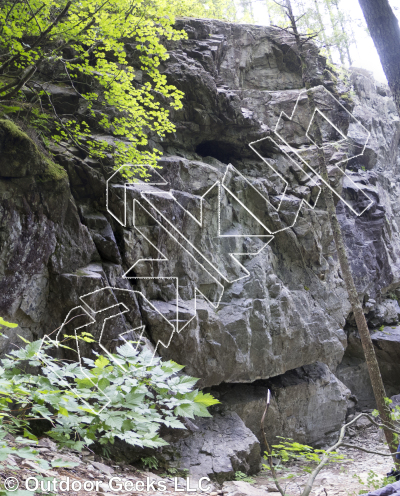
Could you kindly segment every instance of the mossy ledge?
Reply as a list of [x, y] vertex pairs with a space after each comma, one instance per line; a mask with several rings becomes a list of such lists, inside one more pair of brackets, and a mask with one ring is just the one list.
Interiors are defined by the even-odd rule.
[[14, 178], [29, 176], [35, 176], [37, 180], [42, 182], [51, 180], [56, 181], [67, 179], [67, 174], [64, 168], [47, 157], [40, 151], [34, 141], [12, 121], [7, 119], [0, 119], [0, 176]]

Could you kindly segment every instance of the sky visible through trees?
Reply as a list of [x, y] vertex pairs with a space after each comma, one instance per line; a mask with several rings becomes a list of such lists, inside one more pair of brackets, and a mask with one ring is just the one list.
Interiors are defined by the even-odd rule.
[[[365, 68], [373, 73], [375, 78], [379, 81], [386, 82], [386, 78], [382, 69], [380, 61], [372, 40], [367, 31], [366, 25], [358, 0], [339, 0], [338, 5], [341, 13], [347, 20], [345, 28], [346, 34], [353, 38], [355, 42], [350, 44], [349, 50], [353, 66]], [[262, 25], [270, 25], [267, 3], [274, 4], [273, 0], [252, 0], [251, 5], [253, 16], [257, 24]], [[321, 14], [323, 18], [323, 23], [327, 28], [331, 25], [328, 11], [325, 7], [325, 3], [335, 4], [335, 2], [323, 0], [316, 0]], [[396, 16], [400, 19], [400, 0], [389, 0], [392, 8]], [[295, 10], [299, 4], [312, 4], [315, 0], [292, 0], [292, 4]], [[337, 50], [333, 49], [331, 50], [333, 62], [340, 63], [340, 56]], [[274, 10], [273, 23], [277, 23], [277, 15]], [[237, 0], [240, 11], [244, 1]], [[340, 32], [341, 27], [337, 24], [337, 31]], [[327, 29], [328, 34], [332, 34], [332, 30]], [[333, 9], [335, 13], [338, 9]]]

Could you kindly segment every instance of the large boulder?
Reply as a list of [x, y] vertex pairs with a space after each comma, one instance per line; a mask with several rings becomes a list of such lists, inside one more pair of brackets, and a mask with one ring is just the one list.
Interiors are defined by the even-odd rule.
[[277, 436], [289, 437], [298, 442], [315, 445], [324, 444], [336, 435], [345, 420], [347, 409], [353, 407], [355, 402], [350, 398], [351, 394], [350, 390], [336, 378], [325, 364], [317, 363], [286, 372], [281, 376], [272, 378], [267, 381], [257, 381], [252, 384], [226, 384], [210, 390], [221, 402], [216, 409], [232, 411], [236, 412], [247, 426], [263, 444], [263, 436], [260, 424], [265, 409], [268, 389], [272, 392], [271, 403], [264, 424], [267, 439], [271, 442], [277, 441]]
[[[362, 408], [375, 408], [376, 404], [366, 363], [360, 337], [356, 331], [350, 333], [349, 338], [349, 344], [342, 362], [338, 367], [335, 373], [340, 379], [357, 397], [358, 401], [358, 406]], [[382, 326], [379, 330], [371, 331], [371, 337], [386, 391], [388, 396], [397, 395], [400, 390], [400, 326]]]
[[[357, 95], [350, 97], [345, 83], [332, 81], [314, 44], [307, 42], [307, 75], [303, 75], [294, 37], [278, 28], [240, 25], [211, 20], [179, 19], [176, 25], [188, 32], [188, 40], [167, 41], [170, 58], [162, 63], [160, 71], [185, 94], [183, 108], [170, 112], [177, 131], [163, 138], [151, 134], [150, 144], [164, 153], [159, 163], [161, 180], [125, 188], [123, 177], [114, 174], [112, 156], [97, 161], [75, 147], [54, 147], [54, 162], [48, 160], [29, 137], [8, 122], [0, 123], [0, 314], [21, 326], [17, 333], [32, 339], [58, 328], [73, 307], [89, 308], [80, 298], [91, 293], [90, 308], [101, 317], [101, 310], [124, 303], [129, 311], [111, 323], [105, 335], [110, 349], [115, 345], [121, 332], [145, 324], [145, 335], [161, 356], [183, 364], [187, 373], [200, 378], [199, 386], [249, 387], [231, 405], [256, 430], [263, 402], [259, 388], [266, 388], [265, 380], [275, 392], [268, 435], [295, 435], [306, 442], [317, 443], [340, 425], [349, 406], [347, 389], [330, 373], [341, 363], [337, 376], [356, 394], [366, 384], [362, 358], [343, 330], [355, 325], [336, 253], [318, 176], [307, 167], [300, 167], [288, 155], [282, 143], [268, 140], [279, 120], [281, 135], [314, 167], [318, 156], [305, 135], [313, 108], [303, 86], [305, 77], [312, 93], [329, 113], [329, 121], [320, 122], [326, 142], [330, 185], [340, 197], [355, 208], [351, 212], [337, 196], [337, 210], [357, 288], [370, 324], [394, 323], [399, 313], [395, 302], [385, 304], [381, 295], [396, 293], [400, 285], [400, 256], [399, 155], [400, 123], [390, 92], [361, 71], [352, 70], [351, 79]], [[193, 434], [193, 445], [181, 443], [191, 468], [195, 457], [202, 455], [207, 472], [214, 473], [214, 457], [221, 473], [253, 470], [248, 448], [244, 460], [236, 463], [233, 433], [226, 457], [206, 443], [220, 429], [238, 428], [249, 447], [255, 440], [234, 415], [204, 422], [204, 434]], [[397, 387], [399, 353], [395, 336], [386, 341], [384, 333], [373, 338], [382, 349], [379, 356], [385, 380]], [[50, 87], [61, 120], [79, 109], [80, 99], [62, 86]], [[345, 153], [335, 147], [341, 134], [366, 153], [349, 161], [347, 178], [335, 164]], [[133, 65], [137, 62], [135, 47], [127, 43], [126, 52]], [[14, 335], [0, 341], [1, 352], [9, 351]], [[367, 204], [366, 194], [372, 203], [363, 216], [355, 215]], [[295, 119], [281, 119], [282, 112], [290, 116], [297, 102]], [[137, 293], [125, 302], [121, 290]], [[111, 143], [116, 141], [110, 134], [101, 137]], [[220, 198], [215, 183], [223, 183]], [[46, 80], [45, 67], [38, 77]], [[204, 445], [208, 453], [198, 454]], [[264, 238], [274, 232], [272, 241]], [[366, 130], [371, 134], [366, 144]]]
[[260, 458], [260, 446], [256, 437], [244, 424], [235, 411], [218, 415], [215, 415], [211, 418], [199, 419], [194, 422], [198, 429], [190, 436], [186, 437], [174, 444], [177, 453], [176, 457], [169, 462], [170, 466], [188, 470], [191, 477], [196, 480], [206, 476], [219, 483], [233, 479], [237, 471], [252, 474], [256, 473], [261, 469]]

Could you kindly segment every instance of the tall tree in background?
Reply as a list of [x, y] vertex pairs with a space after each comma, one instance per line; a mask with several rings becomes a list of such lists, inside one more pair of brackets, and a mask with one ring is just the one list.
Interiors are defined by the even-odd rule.
[[398, 21], [388, 1], [389, 0], [359, 0], [370, 34], [373, 40], [381, 61], [383, 69], [387, 78], [399, 114], [400, 116], [400, 30]]
[[[337, 18], [340, 25], [341, 32], [345, 35], [343, 40], [347, 55], [348, 63], [350, 67], [352, 64], [352, 60], [350, 52], [350, 44], [351, 44], [350, 40], [352, 41], [354, 37], [353, 32], [351, 28], [351, 23], [347, 23], [349, 24], [350, 31], [346, 34], [346, 30], [345, 26], [346, 22], [343, 12], [340, 11], [339, 6], [339, 0], [330, 0], [330, 3], [335, 6], [337, 14]], [[352, 34], [349, 36], [349, 32]]]
[[335, 15], [335, 13], [332, 8], [331, 0], [326, 0], [325, 2], [329, 16], [331, 24], [334, 37], [338, 42], [337, 47], [340, 59], [341, 64], [345, 66], [344, 47], [342, 41], [341, 43], [342, 33], [338, 28], [339, 20]]
[[282, 0], [265, 0], [267, 8], [270, 24], [275, 25], [284, 29], [290, 29], [295, 33], [292, 20], [294, 18], [298, 33], [309, 36], [313, 33], [318, 33], [315, 41], [317, 42], [330, 63], [333, 63], [335, 59], [339, 59], [342, 64], [351, 64], [350, 48], [354, 41], [349, 17], [340, 8], [340, 0], [298, 0], [294, 1]]
[[315, 14], [318, 20], [319, 24], [320, 33], [323, 40], [328, 57], [328, 61], [333, 64], [333, 61], [329, 42], [328, 41], [326, 33], [325, 24], [323, 21], [321, 13], [319, 7], [319, 3], [318, 5], [319, 0], [313, 0], [315, 9]]

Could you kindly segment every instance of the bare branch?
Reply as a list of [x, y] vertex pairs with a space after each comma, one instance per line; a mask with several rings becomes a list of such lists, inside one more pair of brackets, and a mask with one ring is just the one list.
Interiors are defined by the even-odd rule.
[[366, 449], [360, 446], [347, 444], [344, 443], [340, 445], [349, 448], [360, 450], [369, 453], [376, 454], [382, 456], [386, 456], [390, 457], [391, 456], [395, 456], [398, 454], [400, 454], [400, 452], [392, 453], [383, 453]]
[[[36, 17], [41, 10], [45, 7], [45, 4], [43, 4], [36, 12], [32, 14], [31, 18], [28, 19], [27, 24], [35, 17]], [[39, 26], [40, 32], [41, 30]]]
[[270, 390], [268, 389], [266, 405], [264, 412], [261, 419], [261, 428], [263, 435], [265, 445], [267, 450], [270, 469], [272, 475], [276, 486], [281, 495], [285, 496], [285, 492], [280, 485], [277, 476], [273, 463], [271, 451], [269, 444], [266, 437], [264, 426], [264, 422], [267, 412], [269, 408], [270, 402], [271, 397]]
[[[90, 54], [91, 53], [99, 46], [101, 45], [102, 41], [99, 40], [92, 44], [84, 53]], [[81, 56], [73, 58], [74, 59], [62, 59], [60, 60], [64, 63], [68, 62], [69, 63], [77, 63], [83, 60], [83, 53]]]
[[[27, 25], [32, 19], [34, 19], [36, 23], [40, 33], [42, 33], [42, 31], [35, 14], [32, 9], [30, 5], [29, 0], [24, 0], [24, 1], [28, 7], [31, 13], [31, 18], [27, 21]], [[43, 4], [41, 8], [44, 6]]]
[[281, 8], [286, 9], [286, 5], [282, 5], [281, 3], [276, 0], [273, 0], [274, 2], [275, 3], [281, 7]]

